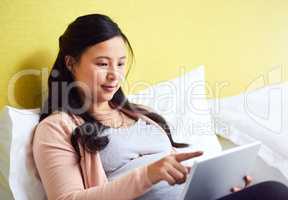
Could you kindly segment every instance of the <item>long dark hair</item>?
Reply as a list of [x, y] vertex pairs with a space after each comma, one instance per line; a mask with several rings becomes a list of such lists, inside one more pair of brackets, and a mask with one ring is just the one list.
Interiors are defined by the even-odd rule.
[[[48, 79], [48, 97], [41, 110], [40, 122], [52, 113], [56, 111], [60, 111], [79, 116], [84, 120], [84, 124], [75, 128], [71, 137], [71, 143], [79, 155], [78, 139], [85, 150], [94, 153], [97, 151], [102, 150], [109, 142], [108, 136], [100, 136], [104, 129], [110, 128], [102, 124], [93, 117], [91, 115], [87, 109], [80, 112], [74, 112], [82, 107], [84, 103], [76, 87], [69, 88], [69, 92], [65, 87], [74, 82], [73, 76], [66, 66], [65, 61], [65, 56], [68, 55], [73, 57], [77, 60], [79, 60], [83, 52], [88, 48], [96, 44], [112, 38], [116, 36], [122, 37], [129, 51], [131, 57], [134, 58], [133, 51], [128, 39], [122, 32], [116, 23], [112, 21], [109, 17], [101, 14], [88, 14], [90, 15], [81, 16], [71, 23], [63, 34], [59, 39], [59, 52]], [[164, 118], [155, 112], [150, 112], [141, 105], [130, 103], [123, 93], [121, 86], [109, 102], [110, 105], [114, 105], [119, 109], [127, 110], [131, 113], [138, 113], [146, 116], [160, 125], [166, 132], [173, 147], [185, 147], [189, 144], [174, 142], [171, 136], [170, 128]]]

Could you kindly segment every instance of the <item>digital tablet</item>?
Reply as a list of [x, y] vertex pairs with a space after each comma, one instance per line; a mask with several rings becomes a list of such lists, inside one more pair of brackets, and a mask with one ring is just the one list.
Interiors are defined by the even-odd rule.
[[256, 159], [257, 154], [261, 145], [260, 141], [250, 144], [241, 146], [226, 150], [217, 155], [210, 158], [202, 159], [196, 159], [188, 176], [186, 180], [184, 188], [179, 200], [215, 200], [231, 193], [231, 188], [235, 186], [244, 186], [245, 183], [243, 179], [244, 176], [249, 175], [249, 171]]

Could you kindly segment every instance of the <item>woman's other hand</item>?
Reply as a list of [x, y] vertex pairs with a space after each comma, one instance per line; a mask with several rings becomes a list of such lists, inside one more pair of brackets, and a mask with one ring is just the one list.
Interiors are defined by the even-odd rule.
[[186, 179], [188, 172], [189, 174], [190, 168], [185, 166], [180, 163], [182, 161], [201, 156], [204, 153], [201, 151], [195, 151], [197, 152], [177, 153], [168, 155], [161, 159], [149, 165], [148, 166], [148, 176], [152, 183], [155, 184], [162, 180], [166, 181], [171, 185], [185, 183]]
[[244, 187], [238, 187], [238, 186], [231, 188], [231, 192], [237, 192], [247, 187], [251, 184], [253, 179], [252, 178], [251, 176], [246, 176], [242, 179], [244, 179], [244, 183], [245, 183]]

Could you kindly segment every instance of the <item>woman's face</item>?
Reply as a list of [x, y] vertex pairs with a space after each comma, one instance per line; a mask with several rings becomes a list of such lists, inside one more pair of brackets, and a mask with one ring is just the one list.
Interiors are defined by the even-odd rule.
[[82, 54], [80, 60], [73, 69], [73, 73], [75, 78], [75, 81], [79, 81], [77, 85], [79, 85], [85, 92], [87, 99], [87, 95], [92, 98], [93, 102], [97, 101], [97, 103], [100, 103], [111, 100], [116, 91], [118, 90], [124, 77], [125, 72], [126, 54], [126, 49], [125, 44], [122, 37], [114, 37], [110, 39], [102, 42], [90, 47]]

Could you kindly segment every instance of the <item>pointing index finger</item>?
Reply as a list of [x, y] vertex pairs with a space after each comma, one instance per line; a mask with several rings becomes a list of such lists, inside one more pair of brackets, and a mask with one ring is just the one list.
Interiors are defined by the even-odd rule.
[[174, 155], [176, 160], [179, 162], [190, 159], [192, 158], [201, 156], [203, 153], [202, 151], [195, 151], [195, 152], [179, 153]]

